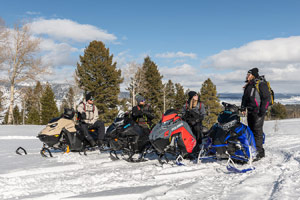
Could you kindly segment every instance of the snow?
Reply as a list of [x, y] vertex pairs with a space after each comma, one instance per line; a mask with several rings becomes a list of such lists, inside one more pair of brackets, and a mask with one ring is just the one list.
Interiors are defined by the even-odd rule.
[[[0, 199], [78, 199], [153, 200], [181, 199], [179, 200], [215, 199], [300, 199], [300, 193], [300, 119], [290, 119], [286, 120], [265, 122], [266, 144], [265, 143], [266, 157], [258, 162], [254, 162], [255, 170], [242, 174], [229, 173], [226, 169], [225, 164], [217, 162], [196, 164], [185, 160], [185, 166], [179, 166], [170, 164], [160, 165], [155, 157], [150, 157], [148, 162], [134, 163], [129, 163], [123, 160], [115, 161], [110, 160], [108, 153], [95, 151], [91, 152], [86, 156], [75, 153], [64, 154], [60, 152], [55, 153], [54, 158], [43, 158], [39, 153], [42, 143], [35, 137], [44, 126], [0, 126]], [[20, 145], [27, 150], [28, 154], [23, 156], [18, 155], [14, 152]]]

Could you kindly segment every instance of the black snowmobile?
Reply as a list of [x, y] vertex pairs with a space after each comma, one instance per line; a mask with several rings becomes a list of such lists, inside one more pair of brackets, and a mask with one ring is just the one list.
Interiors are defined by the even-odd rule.
[[[117, 154], [120, 153], [123, 159], [129, 162], [138, 162], [145, 161], [144, 157], [150, 148], [151, 146], [149, 140], [148, 134], [144, 132], [142, 128], [135, 122], [131, 118], [131, 114], [127, 112], [118, 115], [115, 119], [113, 123], [109, 126], [106, 132], [105, 139], [108, 143], [110, 148], [110, 156], [112, 160], [116, 160], [120, 159]], [[135, 154], [139, 154], [139, 158], [134, 158]]]
[[[63, 113], [61, 117], [55, 118], [49, 121], [45, 128], [39, 133], [37, 137], [43, 142], [43, 146], [40, 152], [43, 157], [48, 157], [47, 155], [48, 153], [51, 158], [52, 156], [51, 150], [57, 150], [62, 151], [66, 153], [73, 152], [83, 152], [86, 156], [86, 150], [91, 147], [89, 142], [88, 142], [80, 131], [80, 125], [76, 124], [73, 119], [75, 114], [74, 109], [65, 108]], [[98, 136], [97, 135], [97, 131], [94, 129], [90, 129], [89, 132], [92, 137], [96, 140]]]

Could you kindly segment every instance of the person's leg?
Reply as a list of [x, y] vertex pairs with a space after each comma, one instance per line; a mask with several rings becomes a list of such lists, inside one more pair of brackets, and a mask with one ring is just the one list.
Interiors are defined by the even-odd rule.
[[105, 130], [104, 123], [101, 121], [97, 121], [91, 126], [90, 127], [90, 128], [94, 128], [97, 129], [98, 141], [97, 140], [98, 145], [102, 145], [104, 142]]
[[88, 129], [88, 124], [83, 123], [81, 124], [80, 125], [80, 130], [81, 132], [90, 144], [91, 146], [95, 146], [96, 144], [96, 143], [92, 137], [90, 135]]
[[261, 158], [265, 156], [265, 152], [263, 146], [263, 128], [264, 120], [264, 116], [260, 117], [257, 117], [256, 121], [255, 122], [254, 130], [256, 134], [256, 144], [258, 153], [258, 157]]
[[202, 125], [201, 123], [197, 123], [193, 126], [193, 130], [192, 130], [196, 137], [197, 143], [200, 144], [202, 143], [202, 136], [203, 138], [202, 131]]
[[265, 156], [265, 154], [263, 146], [263, 132], [264, 116], [260, 117], [258, 117], [256, 113], [251, 113], [247, 115], [248, 125], [249, 127], [252, 131], [255, 139], [257, 152], [258, 153], [257, 157], [261, 158]]

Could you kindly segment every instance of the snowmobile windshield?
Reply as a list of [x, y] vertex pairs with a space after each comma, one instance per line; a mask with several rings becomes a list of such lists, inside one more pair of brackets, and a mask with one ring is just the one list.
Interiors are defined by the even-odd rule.
[[48, 124], [51, 123], [58, 121], [58, 120], [62, 118], [60, 117], [56, 117], [58, 118], [54, 118], [49, 121]]
[[220, 126], [223, 130], [227, 131], [231, 129], [233, 127], [238, 123], [238, 119], [237, 121], [236, 119], [229, 122], [221, 124], [223, 123], [219, 123], [219, 128]]

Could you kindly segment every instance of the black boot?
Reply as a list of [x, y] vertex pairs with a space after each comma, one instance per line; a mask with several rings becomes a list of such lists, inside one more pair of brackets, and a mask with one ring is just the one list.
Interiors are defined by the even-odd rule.
[[259, 152], [255, 159], [252, 161], [257, 161], [263, 159], [261, 158], [265, 157], [265, 153], [263, 148], [263, 151]]
[[93, 147], [97, 145], [95, 141], [93, 140], [95, 139], [90, 138], [88, 139], [87, 137], [87, 139], [89, 142], [92, 148]]
[[98, 140], [97, 143], [98, 147], [100, 150], [104, 150], [106, 146], [104, 141], [102, 140]]

